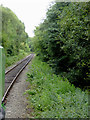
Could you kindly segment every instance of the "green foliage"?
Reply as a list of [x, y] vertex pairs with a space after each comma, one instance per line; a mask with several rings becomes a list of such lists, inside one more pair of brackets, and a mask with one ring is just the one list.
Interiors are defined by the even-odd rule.
[[88, 118], [88, 96], [86, 90], [85, 92], [81, 91], [81, 89], [73, 87], [75, 86], [71, 84], [70, 84], [66, 78], [62, 78], [60, 75], [56, 75], [53, 73], [53, 69], [49, 67], [49, 65], [44, 62], [42, 62], [36, 57], [35, 57], [30, 67], [30, 72], [26, 75], [28, 76], [28, 80], [30, 83], [30, 89], [25, 92], [28, 93], [28, 98], [30, 102], [30, 107], [31, 109], [31, 105], [34, 110], [34, 117], [37, 118]]
[[20, 54], [19, 52], [18, 57], [17, 55], [15, 56], [10, 56], [6, 57], [6, 62], [5, 66], [8, 67], [14, 64], [18, 61], [22, 59], [28, 55], [29, 54], [31, 53], [26, 53], [22, 50], [20, 50]]
[[6, 8], [2, 6], [0, 6], [0, 13], [2, 13], [2, 32], [0, 34], [0, 38], [2, 35], [2, 39], [0, 39], [0, 45], [2, 45], [5, 49], [6, 56], [14, 56], [19, 55], [20, 51], [20, 50], [24, 50], [25, 52], [30, 51], [29, 48], [28, 43], [27, 45], [28, 41], [28, 37], [29, 38], [26, 32], [25, 31], [25, 27], [24, 25], [17, 17], [9, 8]]
[[76, 85], [84, 86], [88, 86], [89, 82], [89, 70], [90, 58], [90, 54], [89, 49], [90, 51], [90, 45], [88, 32], [89, 28], [89, 19], [88, 21], [89, 13], [89, 4], [90, 2], [77, 2], [73, 3], [61, 2], [62, 3], [58, 2], [51, 7], [50, 8], [47, 13], [47, 18], [43, 21], [45, 22], [41, 23], [38, 27], [37, 26], [35, 32], [35, 36], [32, 40], [34, 41], [32, 43], [35, 51], [40, 57], [43, 61], [47, 61], [52, 68], [54, 68], [55, 72], [58, 73], [62, 74], [63, 76], [66, 75], [70, 82], [75, 84]]

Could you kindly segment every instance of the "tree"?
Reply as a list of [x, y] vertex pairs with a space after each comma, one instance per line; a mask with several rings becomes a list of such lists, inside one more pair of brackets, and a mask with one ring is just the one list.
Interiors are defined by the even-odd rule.
[[89, 28], [89, 19], [88, 21], [89, 12], [88, 14], [89, 8], [89, 3], [81, 2], [82, 3], [78, 2], [74, 3], [56, 2], [57, 3], [52, 6], [51, 6], [47, 12], [47, 16], [43, 23], [42, 23], [37, 27], [36, 28], [35, 32], [35, 36], [33, 39], [34, 49], [39, 56], [44, 60], [42, 61], [46, 61], [50, 64], [49, 65], [53, 67], [56, 73], [61, 73], [65, 76], [66, 75], [70, 82], [75, 83], [73, 84], [84, 86], [84, 85], [88, 85], [89, 79], [89, 48], [90, 48], [88, 32]]
[[1, 36], [2, 34], [2, 40], [1, 45], [5, 48], [5, 52], [7, 56], [11, 56], [18, 55], [21, 48], [22, 49], [25, 51], [27, 51], [28, 47], [26, 47], [27, 45], [26, 40], [27, 42], [28, 37], [27, 33], [25, 31], [25, 27], [24, 25], [17, 17], [9, 8], [6, 8], [2, 6], [0, 6], [0, 10], [2, 13], [2, 31]]

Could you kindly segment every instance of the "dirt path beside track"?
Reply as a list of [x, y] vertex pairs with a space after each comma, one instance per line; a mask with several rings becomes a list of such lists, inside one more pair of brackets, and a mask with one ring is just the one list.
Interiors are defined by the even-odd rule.
[[29, 64], [24, 70], [19, 77], [11, 90], [10, 94], [8, 95], [6, 107], [6, 114], [5, 118], [27, 118], [27, 103], [28, 105], [27, 100], [27, 98], [26, 100], [27, 95], [23, 95], [23, 94], [28, 88], [28, 82], [26, 82], [27, 77], [27, 73], [29, 69]]

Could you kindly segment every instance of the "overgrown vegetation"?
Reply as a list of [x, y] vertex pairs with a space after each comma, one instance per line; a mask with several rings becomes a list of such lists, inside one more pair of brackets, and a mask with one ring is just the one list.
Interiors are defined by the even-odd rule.
[[40, 57], [43, 61], [47, 61], [52, 68], [54, 68], [55, 72], [59, 74], [61, 74], [65, 77], [67, 77], [70, 82], [75, 84], [76, 86], [85, 87], [83, 86], [88, 86], [89, 82], [89, 73], [90, 55], [90, 51], [89, 53], [90, 48], [90, 44], [88, 32], [89, 28], [89, 19], [88, 21], [90, 7], [89, 6], [90, 2], [74, 2], [69, 3], [65, 2], [57, 2], [52, 6], [51, 6], [47, 12], [47, 16], [43, 23], [36, 27], [35, 33], [35, 37], [31, 39], [33, 44], [32, 47], [35, 51]]
[[25, 32], [25, 28], [24, 23], [22, 23], [14, 13], [8, 8], [6, 8], [2, 6], [0, 6], [0, 20], [2, 23], [2, 25], [0, 25], [1, 28], [2, 26], [2, 31], [0, 27], [0, 46], [1, 45], [3, 46], [5, 50], [6, 60], [6, 66], [10, 65], [21, 58], [23, 58], [28, 52], [28, 55], [30, 51], [29, 44], [28, 44], [30, 40], [30, 38], [29, 38], [27, 33]]
[[35, 57], [30, 66], [30, 71], [28, 74], [28, 80], [30, 83], [30, 89], [25, 92], [29, 94], [28, 99], [30, 103], [30, 108], [34, 109], [34, 113], [30, 113], [32, 117], [33, 115], [34, 117], [35, 118], [88, 118], [88, 98], [87, 91], [81, 91], [81, 89], [79, 88], [75, 88], [74, 85], [70, 84], [67, 79], [53, 73], [53, 69], [49, 67], [49, 65], [44, 62], [42, 62], [36, 57]]
[[17, 55], [19, 56], [15, 55], [17, 56], [12, 56], [6, 57], [6, 61], [5, 59], [6, 65], [5, 63], [6, 69], [9, 65], [10, 66], [14, 64], [18, 61], [22, 59], [26, 56], [29, 56], [27, 55], [31, 53], [22, 52], [19, 54]]

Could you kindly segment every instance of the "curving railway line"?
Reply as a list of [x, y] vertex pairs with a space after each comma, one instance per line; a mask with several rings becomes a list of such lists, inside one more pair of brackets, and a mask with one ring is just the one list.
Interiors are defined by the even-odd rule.
[[31, 54], [19, 62], [9, 70], [5, 72], [5, 91], [2, 101], [5, 105], [6, 102], [6, 99], [12, 87], [17, 79], [20, 74], [32, 59], [34, 56], [34, 54]]

